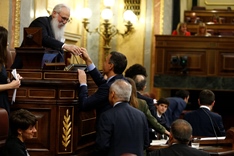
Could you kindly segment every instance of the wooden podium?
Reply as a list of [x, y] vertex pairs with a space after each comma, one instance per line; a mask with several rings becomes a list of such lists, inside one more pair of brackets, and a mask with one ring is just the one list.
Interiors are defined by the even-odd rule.
[[[78, 109], [78, 105], [77, 89], [79, 85], [77, 78], [77, 72], [70, 71], [30, 69], [17, 69], [17, 72], [23, 77], [20, 88], [17, 91], [16, 101], [11, 107], [11, 111], [22, 108], [26, 109], [33, 113], [37, 117], [38, 121], [36, 125], [37, 132], [32, 140], [26, 141], [26, 146], [31, 156], [57, 156], [61, 155], [66, 156], [74, 155], [85, 156], [92, 156], [93, 154], [94, 144], [96, 131], [95, 130], [96, 115], [95, 110], [84, 112], [80, 112]], [[88, 75], [88, 84], [89, 88], [88, 90], [89, 94], [94, 93], [97, 87]], [[11, 101], [13, 93], [13, 90], [9, 90], [9, 100]], [[9, 76], [11, 71], [8, 71]]]
[[[17, 69], [17, 72], [23, 77], [20, 88], [17, 91], [15, 103], [11, 107], [11, 111], [23, 108], [28, 110], [36, 116], [38, 120], [36, 124], [37, 133], [35, 134], [34, 138], [25, 142], [29, 153], [32, 156], [60, 156], [58, 155], [67, 156], [73, 155], [86, 156], [92, 156], [93, 152], [96, 132], [95, 130], [96, 120], [96, 114], [95, 110], [84, 112], [80, 112], [78, 107], [79, 103], [78, 102], [77, 89], [79, 85], [77, 70], [71, 71], [64, 71], [65, 63], [46, 63], [42, 68], [42, 61], [44, 54], [49, 52], [53, 53], [53, 51], [43, 48], [36, 37], [40, 37], [40, 30], [36, 29], [25, 29], [27, 37], [25, 41], [29, 40], [31, 42], [23, 42], [22, 46], [18, 48], [15, 48], [18, 56], [21, 60], [23, 65], [22, 69]], [[97, 87], [93, 81], [88, 75], [87, 81], [89, 95], [95, 92]], [[12, 101], [13, 90], [9, 90], [9, 100]], [[11, 70], [8, 70], [8, 76], [12, 79]], [[84, 64], [75, 68], [85, 69]]]
[[61, 69], [63, 70], [65, 66], [65, 62], [57, 62], [55, 57], [54, 62], [47, 62], [47, 60], [44, 60], [45, 62], [43, 63], [44, 55], [47, 54], [58, 55], [59, 52], [54, 50], [42, 48], [34, 47], [18, 47], [20, 48], [15, 48], [16, 52], [16, 59], [18, 59], [22, 64], [22, 69], [48, 69], [57, 70]]
[[[59, 55], [60, 51], [42, 47], [42, 28], [36, 27], [27, 27], [29, 28], [24, 28], [24, 39], [21, 46], [16, 48], [15, 49], [16, 53], [16, 57], [14, 62], [18, 62], [13, 67], [25, 69], [52, 69], [56, 70], [60, 69], [64, 69], [65, 65], [66, 62], [60, 62], [57, 58], [60, 54]], [[52, 55], [49, 58], [48, 55]], [[46, 59], [45, 55], [46, 56], [48, 57]], [[54, 59], [51, 58], [55, 57], [54, 58]]]

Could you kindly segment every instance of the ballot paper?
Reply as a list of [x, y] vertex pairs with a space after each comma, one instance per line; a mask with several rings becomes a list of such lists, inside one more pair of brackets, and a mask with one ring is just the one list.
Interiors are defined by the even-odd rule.
[[163, 140], [165, 139], [161, 140], [153, 140], [150, 145], [154, 146], [152, 145], [158, 145], [162, 146], [166, 145], [167, 141], [168, 140]]
[[[14, 89], [13, 96], [12, 95], [12, 100], [11, 104], [13, 104], [15, 101], [17, 89]], [[11, 73], [12, 73], [13, 77], [17, 80], [18, 80], [17, 73], [16, 69], [13, 69]]]

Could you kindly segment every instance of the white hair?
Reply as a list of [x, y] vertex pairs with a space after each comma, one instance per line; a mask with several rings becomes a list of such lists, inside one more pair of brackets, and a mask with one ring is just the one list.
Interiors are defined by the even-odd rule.
[[132, 90], [132, 87], [130, 83], [129, 84], [126, 80], [120, 79], [118, 79], [111, 85], [110, 90], [114, 92], [115, 92], [115, 94], [118, 98], [119, 100], [124, 101], [130, 101], [131, 94]]
[[63, 4], [58, 4], [53, 8], [53, 12], [55, 12], [60, 13], [62, 8], [67, 8], [70, 12], [70, 9], [67, 5]]

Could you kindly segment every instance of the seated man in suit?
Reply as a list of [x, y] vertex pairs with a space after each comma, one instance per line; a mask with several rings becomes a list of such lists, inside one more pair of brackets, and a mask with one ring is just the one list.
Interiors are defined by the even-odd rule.
[[193, 136], [215, 137], [221, 136], [225, 136], [225, 131], [222, 119], [222, 117], [218, 114], [211, 111], [215, 103], [215, 97], [214, 93], [210, 90], [202, 90], [199, 95], [198, 104], [199, 102], [200, 108], [191, 112], [189, 112], [184, 115], [184, 119], [186, 120], [192, 125], [193, 129]]
[[[42, 46], [46, 48], [49, 48], [55, 50], [59, 52], [59, 55], [57, 56], [58, 62], [64, 62], [64, 50], [72, 53], [78, 55], [80, 54], [79, 50], [81, 49], [77, 46], [68, 44], [65, 44], [64, 33], [65, 25], [69, 22], [70, 14], [70, 8], [64, 4], [57, 4], [53, 9], [52, 13], [49, 17], [43, 16], [45, 17], [39, 17], [32, 21], [29, 27], [38, 27], [42, 28]], [[15, 61], [11, 68], [22, 68], [23, 65], [18, 55], [16, 55]]]
[[109, 94], [109, 98], [110, 104], [114, 107], [101, 114], [98, 126], [96, 142], [97, 144], [98, 153], [95, 155], [106, 156], [117, 156], [129, 154], [136, 156], [144, 156], [144, 150], [149, 146], [148, 131], [148, 126], [146, 118], [143, 112], [131, 106], [128, 102], [131, 96], [132, 86], [127, 81], [122, 79], [118, 79], [113, 82], [110, 87]]
[[193, 148], [191, 148], [188, 144], [190, 141], [192, 137], [192, 130], [193, 130], [190, 124], [186, 121], [182, 119], [177, 119], [172, 123], [170, 133], [171, 131], [171, 136], [169, 140], [169, 147], [156, 150], [149, 153], [149, 156], [191, 156], [209, 156], [210, 154], [206, 152]]
[[[170, 103], [169, 102], [166, 98], [159, 98], [161, 99], [157, 100], [156, 106], [157, 118], [156, 116], [157, 121], [169, 131], [170, 131], [170, 125], [167, 125], [168, 122], [167, 121], [168, 119], [166, 115], [165, 114], [166, 111], [169, 106]], [[157, 139], [167, 138], [167, 136], [164, 136], [160, 134], [157, 134]]]

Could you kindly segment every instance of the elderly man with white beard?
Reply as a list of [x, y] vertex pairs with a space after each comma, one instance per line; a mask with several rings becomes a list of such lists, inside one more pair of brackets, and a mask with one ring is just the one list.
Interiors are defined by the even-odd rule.
[[[42, 28], [42, 46], [56, 51], [58, 52], [56, 56], [51, 56], [47, 55], [45, 59], [45, 54], [43, 59], [52, 60], [56, 57], [57, 58], [57, 62], [64, 62], [64, 51], [70, 52], [74, 54], [75, 55], [80, 55], [80, 49], [79, 47], [75, 45], [65, 44], [64, 33], [65, 25], [69, 22], [70, 14], [70, 8], [64, 4], [57, 4], [54, 8], [50, 16], [49, 17], [47, 16], [39, 17], [32, 21], [29, 27], [38, 27]], [[15, 61], [11, 68], [22, 68], [22, 64], [20, 58], [16, 58], [15, 57]], [[42, 61], [42, 66], [43, 64], [43, 60]], [[50, 61], [45, 61], [48, 62]]]
[[65, 50], [73, 53], [74, 54], [80, 54], [79, 52], [80, 48], [74, 45], [64, 44], [65, 39], [64, 38], [64, 31], [65, 25], [69, 22], [70, 14], [70, 8], [64, 4], [57, 4], [54, 8], [52, 14], [48, 17], [39, 17], [37, 18], [33, 21], [32, 22], [29, 27], [41, 27], [42, 29], [42, 44], [45, 48], [46, 47], [58, 50]]

